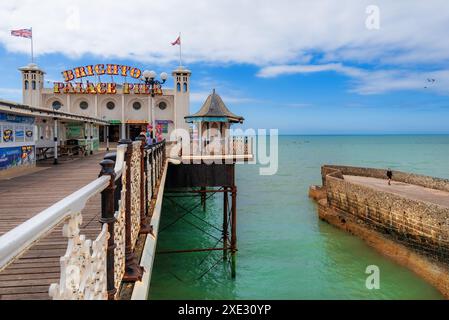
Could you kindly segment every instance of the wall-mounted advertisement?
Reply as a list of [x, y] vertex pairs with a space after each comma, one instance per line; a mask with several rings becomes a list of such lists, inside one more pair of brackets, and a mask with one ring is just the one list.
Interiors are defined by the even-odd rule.
[[23, 126], [16, 126], [15, 131], [15, 141], [18, 142], [24, 142], [25, 140], [25, 131]]
[[7, 124], [2, 126], [2, 142], [7, 143], [15, 142], [14, 141], [14, 126], [12, 125]]
[[12, 147], [0, 148], [0, 170], [3, 170], [26, 165], [33, 165], [35, 162], [35, 150], [34, 146], [24, 146], [20, 147]]
[[29, 142], [33, 142], [34, 140], [34, 127], [32, 126], [26, 126], [25, 129], [25, 141]]
[[33, 117], [23, 116], [13, 114], [9, 114], [1, 112], [0, 113], [0, 122], [9, 122], [27, 124], [34, 124], [35, 121]]

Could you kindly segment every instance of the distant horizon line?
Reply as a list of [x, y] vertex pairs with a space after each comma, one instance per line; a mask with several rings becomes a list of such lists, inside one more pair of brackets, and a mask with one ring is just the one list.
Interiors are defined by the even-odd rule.
[[299, 133], [294, 133], [290, 134], [286, 133], [279, 133], [278, 136], [413, 136], [411, 135], [420, 136], [449, 136], [449, 133], [331, 133], [327, 134]]

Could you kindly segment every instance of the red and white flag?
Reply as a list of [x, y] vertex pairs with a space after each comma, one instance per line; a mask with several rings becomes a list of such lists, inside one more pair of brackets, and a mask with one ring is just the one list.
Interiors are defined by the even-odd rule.
[[175, 41], [171, 43], [173, 46], [176, 45], [181, 45], [181, 38], [179, 35], [178, 37]]
[[22, 37], [31, 39], [32, 37], [32, 30], [30, 29], [20, 29], [16, 30], [11, 30], [11, 36]]

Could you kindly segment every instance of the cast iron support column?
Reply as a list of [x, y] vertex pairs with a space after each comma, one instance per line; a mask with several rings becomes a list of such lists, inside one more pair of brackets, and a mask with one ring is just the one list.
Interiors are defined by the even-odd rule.
[[132, 248], [131, 237], [131, 223], [132, 225], [131, 216], [131, 160], [133, 148], [131, 140], [127, 139], [119, 140], [119, 144], [127, 144], [127, 150], [125, 154], [126, 164], [126, 199], [125, 203], [126, 207], [125, 220], [125, 234], [126, 232], [125, 241], [125, 273], [122, 281], [130, 282], [141, 281], [143, 273], [143, 268], [138, 265], [137, 259], [134, 253]]
[[231, 208], [232, 212], [231, 219], [232, 228], [231, 233], [231, 259], [232, 257], [231, 266], [231, 272], [232, 278], [236, 278], [236, 261], [237, 241], [237, 235], [236, 230], [237, 232], [236, 225], [237, 221], [236, 202], [237, 188], [235, 185], [231, 188], [232, 192], [232, 203]]
[[92, 122], [90, 125], [90, 155], [94, 154], [93, 153], [94, 142], [93, 141], [93, 126], [94, 126]]
[[228, 240], [228, 196], [227, 187], [224, 187], [223, 198], [224, 199], [223, 204], [223, 249], [224, 247], [223, 254], [223, 260], [227, 260]]
[[100, 223], [108, 225], [108, 231], [110, 235], [108, 241], [106, 257], [106, 267], [108, 300], [114, 300], [117, 290], [115, 287], [114, 270], [114, 250], [116, 246], [114, 238], [114, 224], [116, 220], [114, 215], [115, 211], [115, 201], [114, 197], [115, 191], [115, 174], [114, 170], [115, 162], [106, 158], [99, 164], [103, 167], [99, 176], [110, 175], [110, 181], [108, 187], [101, 192], [101, 216]]
[[54, 118], [54, 154], [54, 159], [53, 164], [56, 165], [58, 164], [58, 122], [57, 118]]
[[206, 211], [206, 189], [205, 187], [201, 187], [201, 204], [203, 208], [203, 211]]
[[106, 151], [109, 151], [109, 125], [106, 125], [105, 128], [106, 134], [105, 132], [106, 140]]

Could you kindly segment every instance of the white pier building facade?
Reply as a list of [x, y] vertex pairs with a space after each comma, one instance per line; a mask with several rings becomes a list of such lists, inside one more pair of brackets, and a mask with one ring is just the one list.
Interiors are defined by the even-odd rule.
[[[61, 72], [63, 78], [61, 82], [54, 82], [51, 88], [45, 87], [45, 72], [33, 63], [20, 69], [22, 76], [23, 100], [24, 104], [98, 119], [109, 122], [109, 136], [111, 141], [127, 138], [133, 139], [144, 129], [155, 124], [162, 138], [169, 139], [171, 131], [177, 128], [189, 129], [183, 117], [189, 115], [190, 103], [190, 78], [191, 72], [183, 67], [179, 67], [172, 72], [174, 88], [163, 88], [159, 85], [152, 88], [144, 82], [144, 72], [137, 68], [123, 65], [111, 64], [98, 64], [79, 67]], [[100, 141], [105, 141], [106, 135], [106, 127], [98, 127], [98, 137]]]

